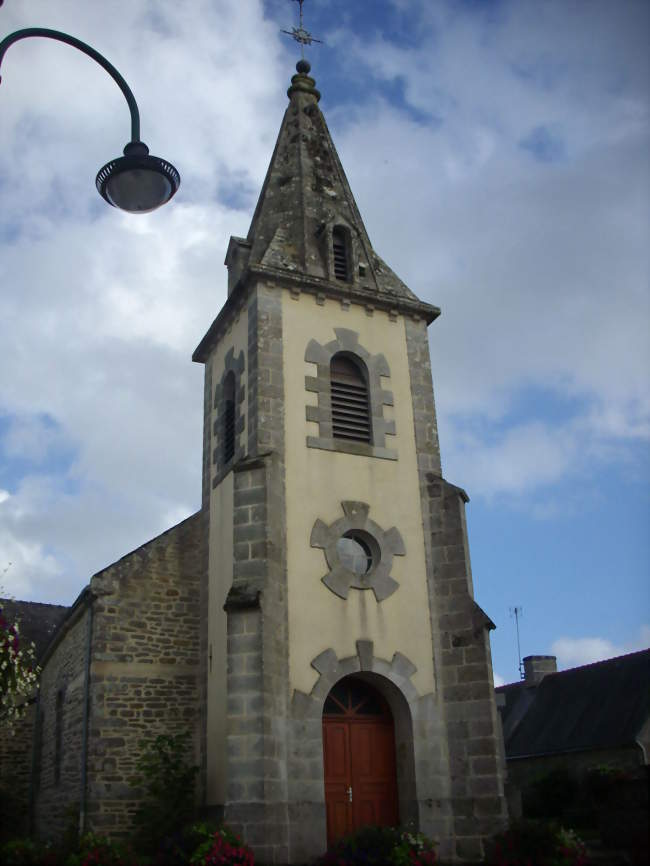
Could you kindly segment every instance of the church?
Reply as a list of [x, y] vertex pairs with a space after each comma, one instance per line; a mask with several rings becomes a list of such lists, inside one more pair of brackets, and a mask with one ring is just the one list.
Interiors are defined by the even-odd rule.
[[504, 764], [493, 686], [489, 632], [495, 626], [474, 600], [465, 515], [466, 493], [442, 477], [427, 331], [441, 311], [419, 299], [374, 251], [319, 106], [320, 95], [306, 60], [300, 60], [288, 90], [288, 104], [247, 237], [231, 237], [226, 256], [229, 296], [192, 355], [205, 369], [201, 510], [93, 576], [59, 623], [42, 656], [41, 689], [24, 740], [33, 827], [41, 836], [57, 835], [72, 808], [84, 829], [118, 837], [127, 833], [139, 801], [133, 778], [140, 742], [159, 733], [191, 732], [199, 775], [198, 805], [206, 816], [222, 818], [251, 845], [260, 863], [301, 864], [323, 854], [329, 843], [365, 824], [408, 825], [435, 838], [445, 861], [481, 859], [484, 839], [505, 821]]

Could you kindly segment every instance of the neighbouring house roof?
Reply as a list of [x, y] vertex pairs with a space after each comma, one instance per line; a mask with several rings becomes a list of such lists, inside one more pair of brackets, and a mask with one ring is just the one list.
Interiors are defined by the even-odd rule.
[[25, 601], [17, 601], [9, 599], [0, 599], [0, 604], [3, 609], [3, 615], [9, 623], [19, 621], [19, 635], [22, 642], [35, 644], [35, 652], [37, 660], [41, 657], [57, 629], [64, 619], [70, 609], [66, 606]]
[[650, 649], [600, 662], [547, 675], [536, 686], [523, 682], [502, 686], [495, 690], [501, 697], [501, 710], [507, 759], [529, 757], [583, 750], [603, 749], [633, 744], [650, 714]]

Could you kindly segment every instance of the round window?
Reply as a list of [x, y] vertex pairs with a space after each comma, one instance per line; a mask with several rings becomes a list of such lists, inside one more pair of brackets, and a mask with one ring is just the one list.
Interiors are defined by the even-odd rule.
[[357, 575], [365, 575], [376, 565], [376, 561], [378, 557], [374, 554], [370, 544], [359, 531], [349, 531], [338, 540], [337, 545], [337, 551], [341, 564], [350, 571]]

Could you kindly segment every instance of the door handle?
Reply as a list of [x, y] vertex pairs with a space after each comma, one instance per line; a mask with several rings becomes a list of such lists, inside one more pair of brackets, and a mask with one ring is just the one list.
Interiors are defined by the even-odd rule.
[[347, 790], [348, 798], [349, 802], [351, 803], [353, 798], [352, 793], [352, 786], [349, 786]]

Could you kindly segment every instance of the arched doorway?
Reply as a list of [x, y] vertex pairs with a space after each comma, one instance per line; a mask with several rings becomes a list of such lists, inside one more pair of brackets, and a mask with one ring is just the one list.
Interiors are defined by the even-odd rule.
[[360, 827], [372, 824], [386, 826], [398, 824], [398, 814], [394, 723], [390, 708], [384, 698], [368, 683], [353, 676], [344, 678], [334, 685], [326, 699], [323, 711], [323, 745], [328, 845]]

